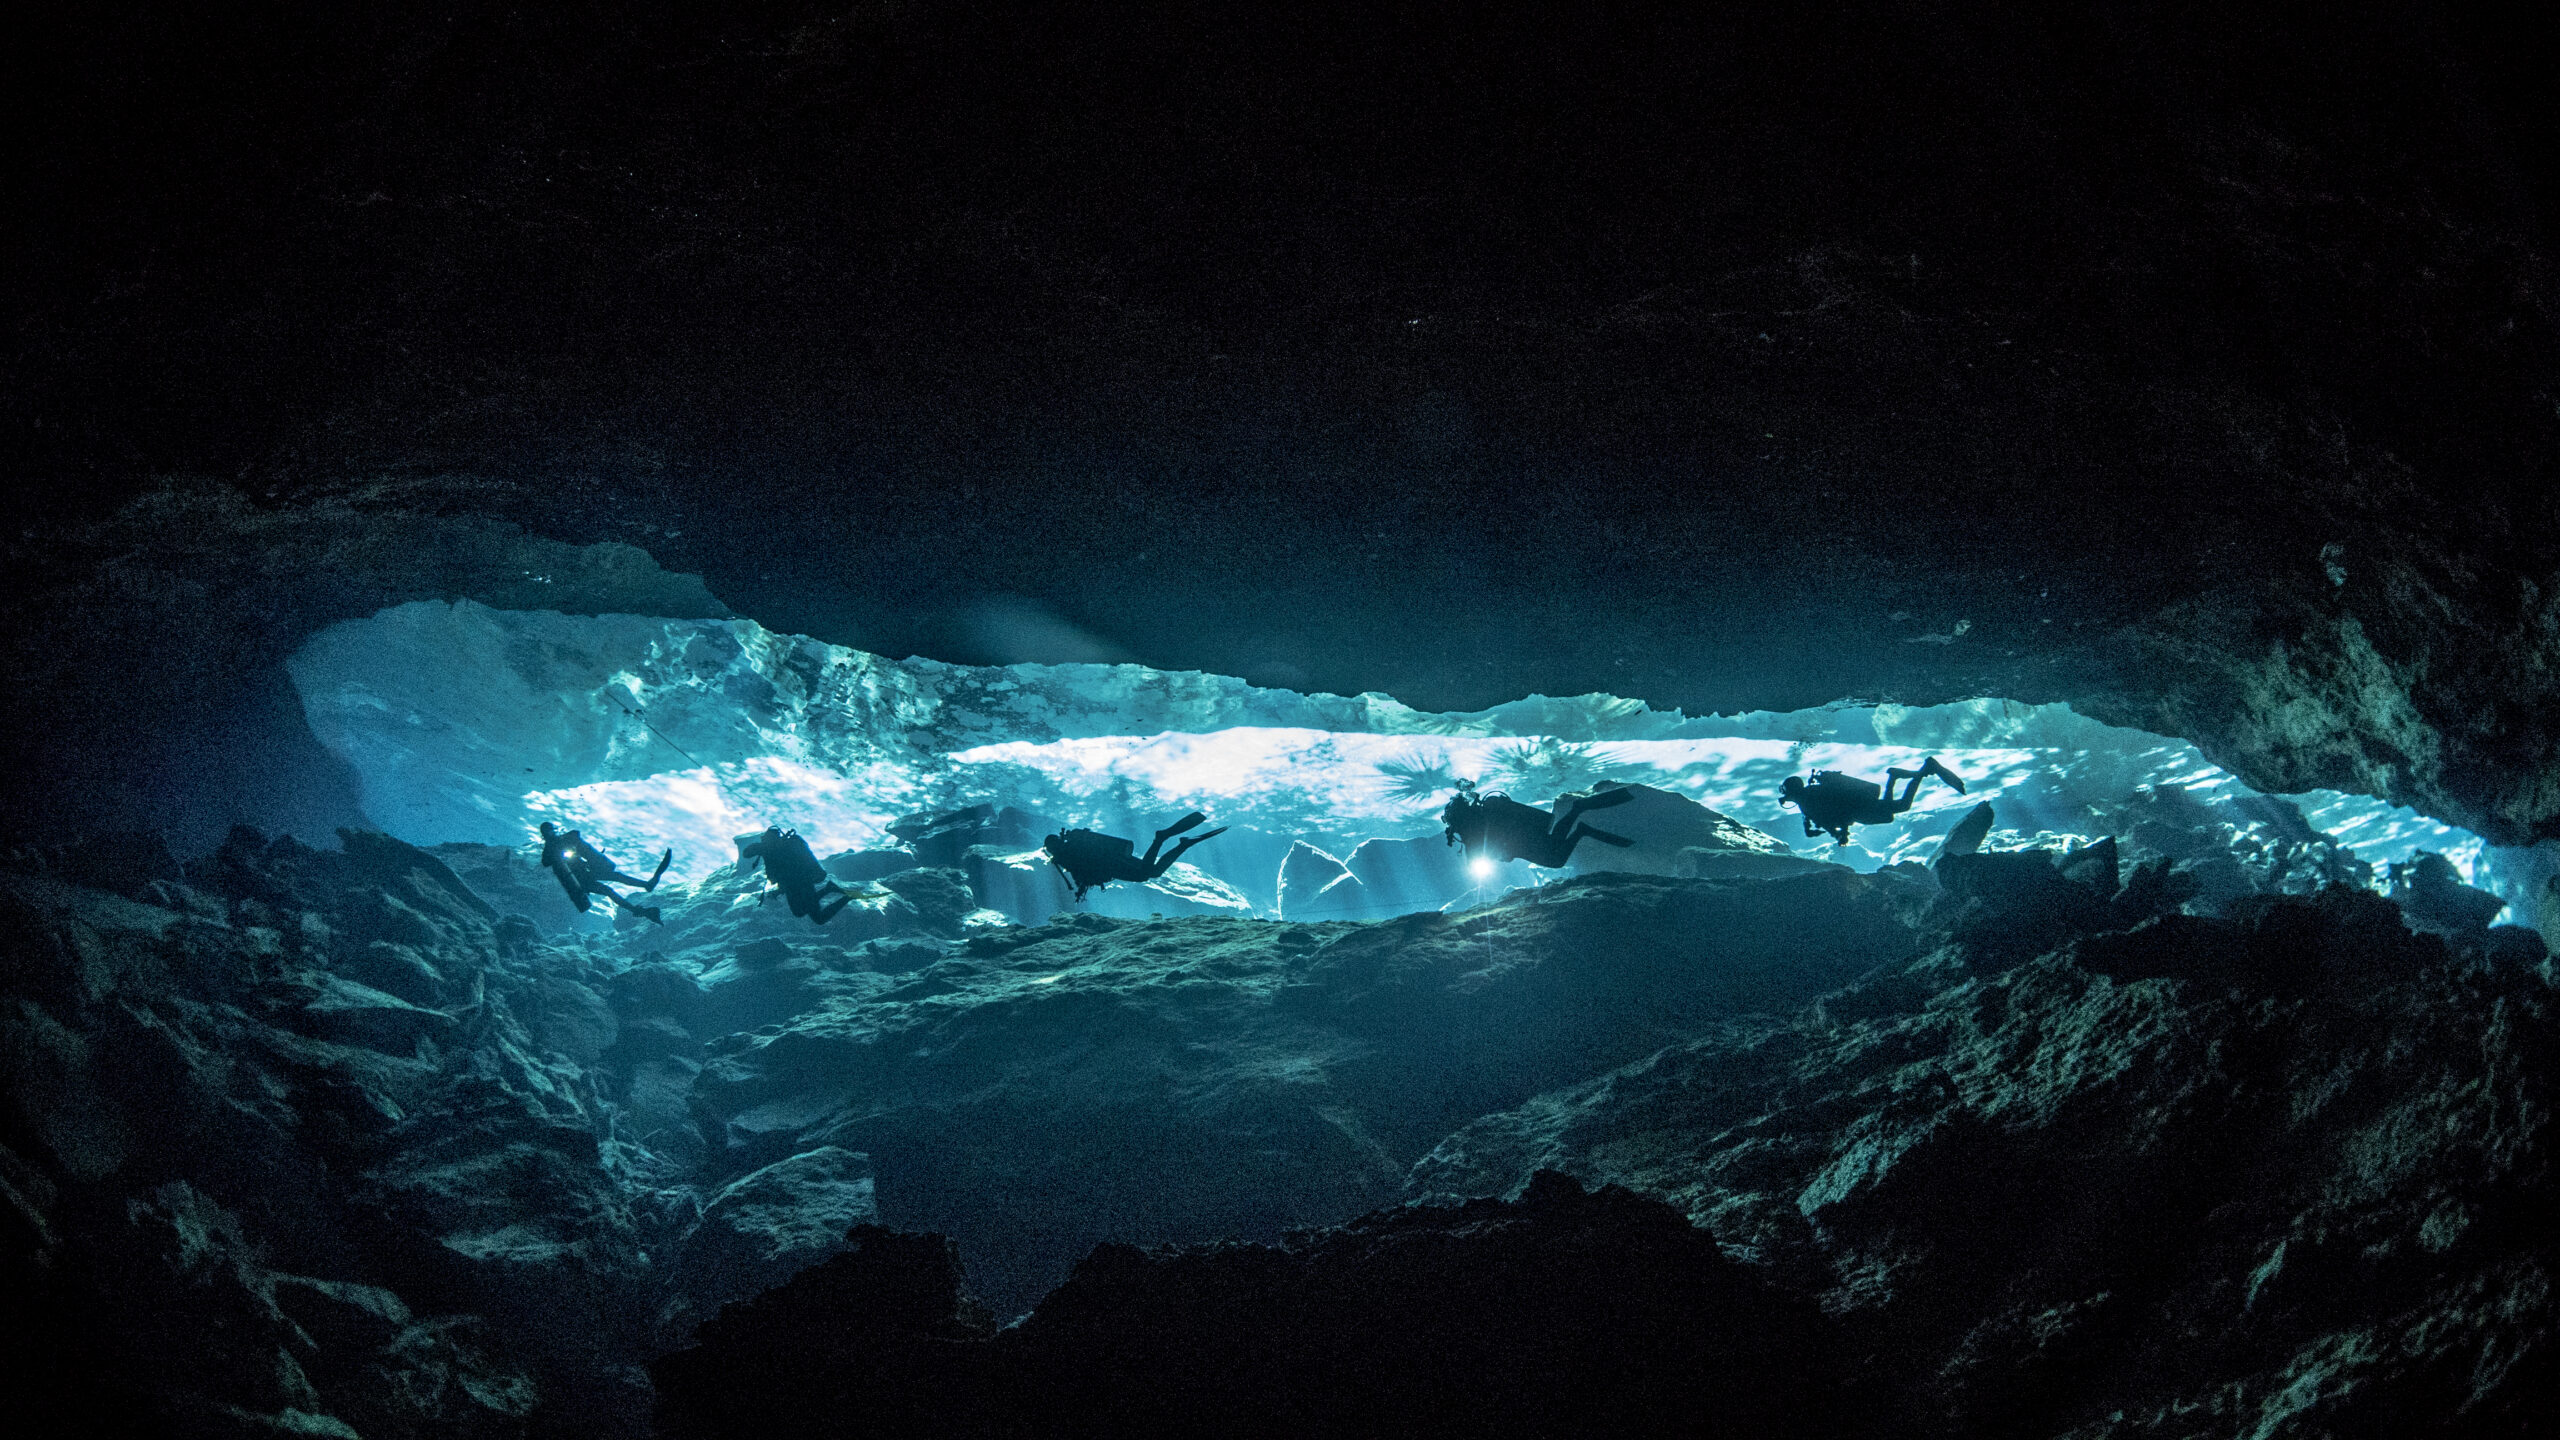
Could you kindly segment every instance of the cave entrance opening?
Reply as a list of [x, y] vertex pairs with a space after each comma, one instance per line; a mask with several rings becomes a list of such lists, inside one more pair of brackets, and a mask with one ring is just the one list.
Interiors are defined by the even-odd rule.
[[[2510, 902], [2509, 920], [2532, 925], [2545, 862], [2369, 797], [2333, 792], [2262, 796], [2181, 740], [2101, 724], [2060, 705], [1987, 698], [1923, 707], [1846, 701], [1809, 710], [1692, 716], [1609, 695], [1525, 698], [1477, 712], [1423, 713], [1384, 695], [1308, 695], [1227, 677], [1119, 664], [971, 666], [886, 658], [764, 630], [752, 622], [565, 615], [423, 601], [331, 628], [309, 642], [289, 666], [315, 734], [357, 774], [370, 820], [412, 843], [515, 847], [549, 818], [636, 852], [675, 851], [672, 879], [700, 883], [733, 861], [729, 837], [777, 822], [797, 827], [852, 880], [928, 859], [972, 886], [979, 923], [1038, 923], [1052, 902], [1037, 841], [1048, 830], [1078, 827], [1142, 837], [1181, 813], [1201, 809], [1229, 830], [1155, 884], [1097, 891], [1084, 908], [1107, 914], [1199, 913], [1355, 920], [1481, 903], [1553, 875], [1518, 862], [1471, 872], [1441, 843], [1437, 811], [1462, 778], [1536, 804], [1604, 784], [1656, 790], [1670, 839], [1629, 851], [1586, 845], [1568, 868], [1695, 869], [1691, 848], [1732, 848], [1867, 871], [1926, 860], [1976, 804], [1994, 805], [1993, 848], [2073, 848], [2109, 835], [2133, 855], [2164, 854], [2200, 871], [2211, 897], [2341, 882], [2385, 886], [2390, 869], [2428, 851]], [[1932, 783], [1896, 824], [1859, 830], [1847, 846], [1809, 837], [1779, 798], [1784, 777], [1827, 768], [1872, 778], [1932, 755], [1969, 781], [1965, 795]]]

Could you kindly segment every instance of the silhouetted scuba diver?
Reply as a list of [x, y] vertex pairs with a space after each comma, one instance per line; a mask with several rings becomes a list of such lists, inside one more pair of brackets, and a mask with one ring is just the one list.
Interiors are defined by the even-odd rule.
[[1518, 802], [1499, 792], [1478, 794], [1474, 780], [1459, 780], [1454, 796], [1443, 809], [1444, 844], [1462, 844], [1471, 861], [1488, 851], [1497, 860], [1522, 860], [1545, 869], [1566, 866], [1577, 843], [1586, 838], [1624, 849], [1634, 841], [1579, 822], [1584, 812], [1613, 807], [1633, 799], [1634, 791], [1619, 789], [1575, 799], [1559, 814]]
[[[796, 832], [770, 826], [762, 832], [736, 837], [736, 846], [741, 862], [760, 861], [766, 878], [784, 895], [792, 915], [810, 917], [816, 925], [824, 925], [857, 895], [845, 889], [825, 871], [806, 840]], [[835, 892], [832, 902], [823, 898], [829, 890]]]
[[[1782, 784], [1782, 804], [1797, 806], [1804, 816], [1804, 834], [1808, 839], [1827, 832], [1842, 846], [1849, 844], [1849, 828], [1855, 824], [1875, 825], [1889, 823], [1910, 808], [1921, 780], [1934, 774], [1961, 794], [1966, 792], [1965, 782], [1931, 756], [1916, 771], [1890, 767], [1883, 787], [1836, 771], [1816, 771], [1810, 783], [1791, 775]], [[1905, 784], [1898, 797], [1892, 790], [1897, 781]]]
[[1195, 810], [1157, 832], [1143, 857], [1136, 855], [1132, 840], [1077, 828], [1046, 836], [1042, 848], [1072, 888], [1076, 899], [1082, 902], [1088, 890], [1115, 881], [1143, 883], [1162, 876], [1187, 850], [1224, 832], [1225, 826], [1181, 839], [1168, 854], [1158, 855], [1165, 842], [1205, 822], [1207, 816]]
[[662, 855], [654, 874], [646, 880], [620, 872], [615, 864], [589, 844], [578, 830], [561, 831], [553, 822], [543, 821], [539, 828], [543, 844], [541, 863], [555, 875], [574, 906], [582, 913], [591, 909], [590, 895], [602, 894], [613, 900], [617, 907], [662, 924], [660, 907], [637, 905], [609, 887], [612, 882], [654, 891], [672, 860], [671, 848]]

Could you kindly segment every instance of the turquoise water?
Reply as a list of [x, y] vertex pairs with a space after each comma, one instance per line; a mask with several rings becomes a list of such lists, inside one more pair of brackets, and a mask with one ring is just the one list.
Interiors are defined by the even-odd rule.
[[[1125, 665], [970, 667], [888, 659], [733, 622], [495, 611], [468, 603], [407, 605], [324, 631], [290, 665], [316, 734], [356, 770], [370, 818], [404, 840], [518, 844], [542, 818], [569, 822], [631, 854], [672, 847], [677, 878], [697, 877], [732, 858], [731, 837], [776, 822], [797, 826], [823, 854], [877, 844], [897, 816], [985, 801], [1016, 806], [1055, 822], [1141, 836], [1183, 810], [1271, 836], [1305, 838], [1341, 855], [1362, 839], [1432, 834], [1450, 783], [1462, 776], [1537, 803], [1606, 779], [1659, 785], [1767, 831], [1800, 852], [1864, 869], [1929, 856], [1947, 829], [1983, 799], [1996, 806], [1995, 846], [2064, 842], [2129, 831], [2168, 798], [2227, 825], [2233, 845], [2267, 847], [2284, 822], [2254, 823], [2225, 804], [2255, 795], [2185, 742], [2099, 724], [2060, 706], [1983, 700], [1926, 708], [1851, 705], [1796, 712], [1694, 717], [1611, 696], [1540, 697], [1470, 713], [1419, 712], [1386, 696], [1301, 695], [1224, 677]], [[1931, 780], [1898, 824], [1859, 830], [1848, 848], [1809, 838], [1777, 797], [1784, 776], [1828, 768], [1876, 779], [1932, 754], [1968, 780], [1965, 796]], [[2432, 849], [2490, 884], [2510, 883], [2477, 836], [2366, 797], [2317, 791], [2286, 798], [2312, 827], [2377, 869]]]

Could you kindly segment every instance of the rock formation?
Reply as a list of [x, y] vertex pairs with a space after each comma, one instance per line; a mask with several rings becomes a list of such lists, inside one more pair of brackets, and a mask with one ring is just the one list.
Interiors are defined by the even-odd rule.
[[967, 1436], [1437, 1435], [1816, 1436], [1858, 1433], [1860, 1399], [1842, 1334], [1813, 1304], [1774, 1291], [1671, 1209], [1612, 1187], [1591, 1195], [1551, 1171], [1535, 1177], [1517, 1200], [1385, 1211], [1273, 1246], [1229, 1245], [1149, 1252], [1116, 1245], [1099, 1248], [1020, 1324], [997, 1332], [966, 1296], [957, 1255], [946, 1240], [863, 1227], [849, 1250], [705, 1327], [699, 1345], [656, 1362], [662, 1428], [672, 1438], [842, 1434], [849, 1414], [882, 1434]]
[[[20, 855], [0, 879], [9, 935], [4, 1090], [15, 1273], [37, 1279], [11, 1322], [29, 1334], [65, 1322], [80, 1366], [170, 1425], [353, 1426], [365, 1434], [640, 1426], [648, 1401], [633, 1365], [717, 1310], [834, 1251], [848, 1226], [884, 1215], [952, 1230], [979, 1255], [990, 1297], [1027, 1308], [1098, 1241], [1261, 1237], [1340, 1219], [1394, 1198], [1404, 1168], [1457, 1123], [1642, 1054], [1656, 1036], [1738, 1010], [1784, 1009], [1908, 949], [1905, 884], [1836, 871], [1771, 889], [1614, 877], [1572, 882], [1471, 915], [1365, 925], [1078, 915], [1024, 929], [977, 905], [963, 870], [906, 865], [823, 930], [759, 900], [763, 882], [732, 867], [659, 896], [665, 923], [547, 924], [494, 909], [461, 876], [471, 873], [511, 902], [557, 897], [508, 852], [459, 845], [432, 852], [357, 830], [328, 852], [240, 830], [206, 860], [181, 867], [152, 836]], [[186, 1338], [220, 1305], [220, 1344]]]
[[[978, 904], [965, 869], [898, 862], [829, 928], [792, 918], [733, 866], [660, 894], [665, 923], [547, 924], [490, 905], [544, 896], [509, 853], [349, 832], [329, 851], [243, 831], [193, 864], [145, 834], [14, 855], [0, 874], [0, 1090], [12, 1333], [27, 1386], [194, 1433], [637, 1434], [657, 1401], [639, 1367], [662, 1354], [671, 1422], [703, 1434], [751, 1414], [800, 1425], [860, 1375], [888, 1432], [1098, 1433], [1109, 1414], [1171, 1434], [1238, 1406], [1288, 1431], [1361, 1412], [1592, 1416], [1641, 1433], [1708, 1409], [1812, 1432], [2181, 1434], [2180, 1426], [2498, 1435], [2534, 1412], [2549, 1357], [2551, 965], [2530, 929], [2446, 924], [2441, 877], [2394, 901], [2294, 863], [2237, 865], [2243, 893], [2208, 893], [2198, 865], [2110, 838], [2065, 854], [2002, 838], [1937, 865], [1702, 878], [1602, 872], [1465, 910], [1366, 923], [1075, 914], [1026, 928]], [[949, 1235], [974, 1279], [965, 1298], [946, 1252], [879, 1226]], [[2151, 819], [2151, 841], [2255, 840]], [[873, 1359], [813, 1376], [793, 1367], [850, 1345]], [[849, 1322], [888, 1283], [910, 1298]], [[760, 1374], [752, 1404], [718, 1387]]]
[[1412, 1169], [1414, 1204], [1266, 1247], [1099, 1248], [1019, 1326], [996, 1332], [972, 1306], [948, 1241], [865, 1228], [844, 1254], [705, 1327], [698, 1345], [657, 1362], [661, 1421], [674, 1436], [831, 1434], [857, 1404], [913, 1434], [1548, 1433], [2096, 1436], [2536, 1433], [2555, 1398], [2550, 1071], [2560, 1049], [2550, 962], [2410, 931], [2389, 902], [2357, 889], [2251, 900], [2225, 919], [2187, 916], [2158, 866], [2120, 876], [2111, 851], [1959, 855], [1921, 927], [1941, 942], [1920, 959], [1889, 963], [1790, 1017], [1756, 1016], [1462, 1128]]
[[2226, 920], [2121, 907], [2113, 876], [2069, 879], [2042, 858], [1988, 855], [2016, 875], [1939, 903], [1946, 942], [1907, 967], [1889, 967], [1783, 1021], [1743, 1023], [1461, 1129], [1414, 1169], [1420, 1195], [1497, 1194], [1548, 1168], [1665, 1199], [1790, 1292], [1816, 1298], [1877, 1361], [1869, 1376], [1895, 1398], [1887, 1434], [2527, 1434], [2551, 1400], [2557, 1330], [2548, 1291], [2560, 1248], [2538, 1216], [2553, 1203], [2548, 1089], [2560, 1034], [2550, 966], [2410, 932], [2392, 905], [2364, 891], [2250, 900]]

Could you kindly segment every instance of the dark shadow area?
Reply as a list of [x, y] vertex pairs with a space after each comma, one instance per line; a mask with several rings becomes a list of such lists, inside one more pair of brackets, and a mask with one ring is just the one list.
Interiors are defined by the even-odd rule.
[[998, 1332], [964, 1294], [958, 1253], [943, 1237], [861, 1228], [846, 1252], [705, 1326], [699, 1344], [656, 1362], [661, 1433], [676, 1437], [829, 1435], [855, 1412], [883, 1433], [922, 1436], [1464, 1435], [1807, 1436], [1861, 1433], [1854, 1359], [1815, 1307], [1766, 1288], [1673, 1210], [1614, 1188], [1587, 1195], [1567, 1176], [1542, 1171], [1516, 1201], [1382, 1212], [1272, 1248], [1238, 1245], [1153, 1254], [1105, 1245], [1020, 1325]]
[[280, 665], [242, 675], [238, 691], [216, 691], [177, 714], [107, 712], [30, 738], [26, 770], [42, 782], [0, 797], [16, 819], [8, 828], [14, 838], [64, 838], [88, 833], [101, 825], [161, 831], [182, 855], [206, 854], [237, 824], [302, 836], [327, 837], [343, 827], [367, 828], [352, 767], [320, 744], [305, 721], [301, 701]]

